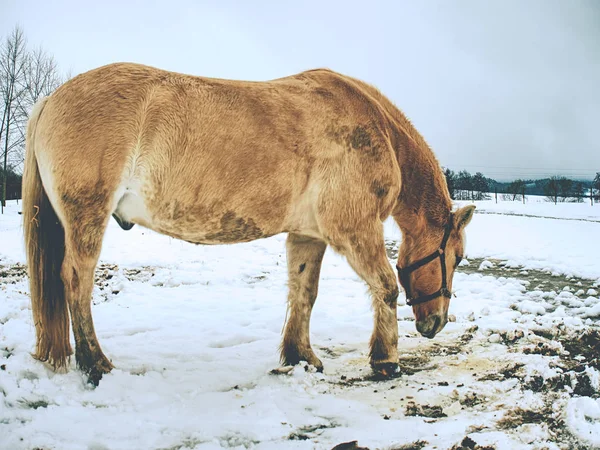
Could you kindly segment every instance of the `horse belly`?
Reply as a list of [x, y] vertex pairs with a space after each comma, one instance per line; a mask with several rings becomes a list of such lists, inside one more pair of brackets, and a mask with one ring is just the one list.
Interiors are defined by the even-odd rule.
[[120, 199], [114, 212], [121, 220], [146, 227], [156, 232], [197, 244], [221, 244], [247, 242], [261, 238], [266, 238], [284, 231], [282, 227], [283, 217], [276, 217], [262, 218], [248, 212], [248, 207], [241, 209], [222, 201], [206, 203], [197, 201], [187, 201], [182, 198], [164, 200], [150, 199], [145, 197], [141, 192], [136, 192], [127, 188]]

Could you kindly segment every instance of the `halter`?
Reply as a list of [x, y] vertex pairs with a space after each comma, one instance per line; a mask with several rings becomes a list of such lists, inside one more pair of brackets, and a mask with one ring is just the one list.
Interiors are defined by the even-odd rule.
[[[400, 281], [405, 289], [407, 300], [407, 304], [411, 306], [424, 303], [434, 299], [440, 296], [451, 298], [451, 293], [447, 287], [447, 273], [445, 261], [445, 250], [452, 228], [452, 221], [449, 221], [445, 228], [445, 232], [439, 249], [427, 256], [415, 262], [407, 267], [402, 268], [397, 264], [397, 269]], [[410, 274], [421, 267], [433, 261], [438, 258], [440, 258], [441, 269], [442, 273], [442, 285], [439, 290], [431, 294], [413, 298], [410, 292]]]

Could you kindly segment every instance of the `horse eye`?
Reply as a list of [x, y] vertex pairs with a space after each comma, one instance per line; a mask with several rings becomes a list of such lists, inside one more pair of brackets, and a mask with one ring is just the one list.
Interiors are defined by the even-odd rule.
[[462, 257], [460, 256], [456, 256], [455, 268], [457, 268], [462, 260]]

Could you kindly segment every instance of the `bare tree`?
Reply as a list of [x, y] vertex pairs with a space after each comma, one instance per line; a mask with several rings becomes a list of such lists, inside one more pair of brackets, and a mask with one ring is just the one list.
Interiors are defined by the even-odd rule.
[[60, 77], [57, 64], [53, 57], [40, 47], [29, 54], [28, 62], [24, 77], [26, 92], [25, 101], [23, 107], [28, 113], [35, 103], [41, 98], [50, 94], [61, 85], [63, 80]]
[[548, 181], [544, 187], [544, 192], [548, 201], [552, 201], [556, 204], [558, 202], [558, 198], [560, 191], [560, 185], [559, 183], [560, 177], [556, 176], [553, 176], [548, 179]]
[[559, 180], [559, 185], [561, 201], [565, 202], [569, 201], [572, 196], [573, 186], [573, 180], [569, 179], [565, 177], [560, 177]]
[[0, 89], [2, 97], [2, 125], [0, 129], [0, 140], [2, 144], [3, 167], [2, 190], [2, 213], [6, 202], [6, 186], [9, 173], [18, 173], [24, 159], [26, 126], [29, 115], [34, 105], [39, 99], [52, 93], [63, 81], [60, 77], [57, 64], [53, 57], [41, 48], [31, 51], [27, 50], [25, 38], [23, 32], [19, 27], [15, 27], [0, 48]]
[[2, 149], [3, 165], [2, 195], [1, 202], [3, 212], [6, 202], [6, 188], [9, 153], [15, 149], [21, 147], [21, 135], [25, 133], [19, 132], [17, 123], [23, 119], [19, 109], [19, 105], [25, 92], [24, 83], [24, 76], [27, 66], [27, 58], [26, 43], [23, 31], [17, 26], [6, 38], [0, 49], [0, 92], [2, 96], [2, 102], [3, 110], [0, 131], [0, 140], [4, 140]]
[[544, 193], [546, 196], [547, 201], [551, 201], [556, 204], [559, 201], [563, 202], [576, 201], [581, 201], [584, 194], [584, 187], [582, 183], [578, 183], [563, 176], [551, 176], [544, 185]]
[[512, 182], [511, 182], [507, 189], [509, 193], [510, 193], [512, 197], [512, 201], [519, 200], [524, 200], [524, 195], [526, 184], [524, 180], [518, 179]]
[[573, 202], [582, 203], [584, 200], [586, 190], [584, 184], [581, 182], [573, 182], [573, 184], [571, 194], [571, 200], [569, 201]]
[[27, 54], [27, 61], [25, 70], [23, 76], [23, 83], [24, 93], [18, 98], [17, 112], [17, 116], [15, 132], [15, 138], [13, 144], [14, 148], [12, 161], [13, 167], [18, 168], [24, 160], [26, 126], [30, 112], [37, 101], [46, 96], [51, 94], [62, 82], [59, 75], [57, 64], [53, 57], [46, 52], [42, 48], [38, 48]]

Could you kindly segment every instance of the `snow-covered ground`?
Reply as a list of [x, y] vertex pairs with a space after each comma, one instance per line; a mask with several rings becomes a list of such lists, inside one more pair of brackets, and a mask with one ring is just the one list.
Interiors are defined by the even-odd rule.
[[[155, 234], [138, 226], [125, 233], [112, 222], [105, 239], [93, 300], [94, 319], [100, 343], [116, 368], [93, 389], [72, 362], [68, 374], [56, 374], [30, 357], [35, 337], [23, 268], [24, 254], [18, 204], [10, 202], [0, 224], [0, 449], [214, 449], [218, 448], [295, 449], [330, 449], [340, 443], [357, 440], [361, 447], [419, 449], [482, 448], [507, 449], [593, 448], [600, 445], [600, 343], [597, 326], [600, 322], [600, 207], [587, 204], [556, 205], [531, 201], [527, 204], [478, 202], [478, 212], [468, 229], [467, 262], [456, 275], [450, 313], [456, 317], [433, 341], [417, 335], [409, 306], [398, 307], [402, 377], [385, 381], [373, 380], [368, 365], [368, 341], [373, 323], [366, 288], [343, 259], [329, 250], [324, 261], [319, 294], [311, 324], [312, 344], [326, 366], [323, 375], [298, 366], [286, 375], [271, 375], [269, 370], [278, 367], [278, 349], [286, 307], [285, 236], [230, 246], [196, 246]], [[386, 238], [392, 254], [400, 235], [392, 223], [386, 223]]]
[[498, 193], [498, 203], [495, 202], [493, 193], [487, 194], [491, 200], [473, 202], [467, 201], [459, 201], [456, 203], [462, 205], [472, 203], [477, 204], [480, 212], [542, 217], [553, 218], [559, 218], [571, 220], [585, 220], [600, 221], [598, 210], [600, 205], [591, 205], [589, 199], [580, 203], [564, 202], [558, 202], [556, 205], [547, 201], [545, 197], [539, 196], [532, 196], [526, 195], [526, 200], [524, 204], [521, 200], [511, 201], [505, 201], [501, 200], [502, 195]]

